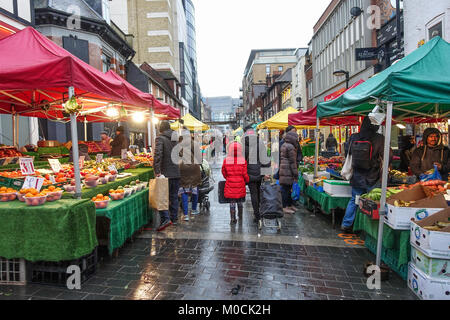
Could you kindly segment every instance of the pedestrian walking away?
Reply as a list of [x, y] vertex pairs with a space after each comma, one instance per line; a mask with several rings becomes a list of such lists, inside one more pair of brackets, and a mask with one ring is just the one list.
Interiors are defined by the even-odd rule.
[[242, 217], [243, 207], [242, 202], [245, 201], [246, 191], [246, 185], [249, 181], [249, 177], [247, 171], [247, 163], [242, 154], [242, 145], [237, 142], [233, 142], [229, 145], [227, 157], [224, 160], [222, 167], [222, 174], [226, 181], [225, 184], [224, 194], [225, 198], [232, 199], [230, 206], [230, 220], [231, 224], [237, 223], [236, 214], [236, 205], [237, 203], [239, 217]]
[[291, 196], [292, 185], [298, 178], [297, 148], [299, 147], [298, 142], [298, 135], [296, 130], [291, 130], [286, 134], [285, 141], [280, 150], [280, 160], [279, 181], [281, 188], [283, 203], [283, 213], [295, 213], [296, 209], [293, 205], [293, 202]]
[[180, 173], [179, 164], [172, 161], [172, 150], [176, 145], [178, 141], [177, 140], [173, 141], [172, 136], [173, 130], [171, 130], [170, 125], [168, 121], [163, 121], [160, 125], [160, 135], [156, 138], [155, 145], [154, 168], [154, 172], [156, 177], [163, 175], [169, 179], [169, 211], [165, 210], [159, 212], [161, 221], [158, 231], [161, 231], [172, 224], [176, 224], [178, 219], [178, 194], [180, 182]]

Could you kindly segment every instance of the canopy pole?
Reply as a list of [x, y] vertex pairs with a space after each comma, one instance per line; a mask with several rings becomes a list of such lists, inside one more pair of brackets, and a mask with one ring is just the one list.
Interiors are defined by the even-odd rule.
[[377, 245], [376, 265], [380, 267], [381, 261], [381, 256], [383, 231], [384, 223], [384, 217], [386, 214], [386, 199], [388, 176], [388, 172], [390, 153], [391, 130], [392, 126], [392, 116], [393, 102], [389, 101], [387, 104], [387, 113], [385, 131], [384, 151], [383, 158], [382, 186], [382, 192], [380, 202], [380, 214], [378, 234]]
[[87, 122], [86, 117], [85, 115], [84, 122], [84, 133], [85, 141], [88, 141], [87, 134]]
[[12, 145], [15, 146], [16, 136], [16, 119], [15, 121], [16, 116], [16, 112], [13, 104], [12, 106]]
[[152, 120], [150, 116], [147, 122], [147, 146], [150, 146], [151, 144], [151, 140], [152, 136], [151, 131], [151, 124]]
[[341, 126], [339, 126], [339, 153], [342, 154], [342, 137], [341, 130]]
[[150, 111], [150, 130], [149, 141], [151, 141], [151, 152], [153, 157], [154, 157], [155, 151], [155, 141], [156, 137], [155, 134], [154, 115], [154, 111], [152, 108]]
[[319, 148], [319, 119], [317, 116], [316, 123], [316, 130], [315, 128], [316, 134], [315, 152], [314, 171], [314, 178], [317, 179], [318, 175], [318, 166]]
[[[81, 198], [81, 185], [79, 159], [78, 136], [76, 118], [76, 114], [70, 114], [71, 130], [72, 144], [73, 162], [74, 168], [75, 185], [76, 187], [75, 192], [75, 196], [79, 201]], [[74, 96], [74, 87], [69, 87], [69, 100]]]

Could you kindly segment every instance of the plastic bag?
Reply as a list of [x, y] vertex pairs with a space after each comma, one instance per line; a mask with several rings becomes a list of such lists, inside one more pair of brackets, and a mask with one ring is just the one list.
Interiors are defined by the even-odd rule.
[[149, 198], [150, 206], [154, 209], [160, 211], [169, 210], [169, 180], [163, 176], [150, 180], [149, 185]]
[[281, 191], [280, 185], [274, 184], [269, 183], [271, 182], [264, 182], [261, 184], [260, 203], [260, 215], [266, 219], [272, 219], [279, 218], [283, 217], [283, 211]]
[[352, 161], [352, 156], [353, 155], [349, 154], [346, 159], [345, 162], [341, 171], [341, 176], [348, 181], [352, 178], [353, 174]]
[[291, 197], [293, 201], [298, 201], [300, 198], [300, 188], [297, 182], [295, 182], [292, 187], [292, 190]]
[[422, 181], [438, 180], [442, 180], [442, 178], [436, 165], [434, 165], [434, 170], [432, 174], [427, 174], [429, 175], [424, 174], [420, 175], [419, 178]]

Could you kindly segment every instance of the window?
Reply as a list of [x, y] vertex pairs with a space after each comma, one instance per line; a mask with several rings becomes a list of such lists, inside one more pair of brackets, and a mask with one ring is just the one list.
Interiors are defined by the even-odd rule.
[[282, 72], [283, 70], [283, 66], [279, 66], [278, 69], [279, 72]]
[[112, 63], [112, 58], [106, 54], [104, 53], [102, 53], [102, 70], [104, 73], [108, 72], [111, 68]]
[[429, 40], [430, 40], [435, 37], [438, 36], [442, 38], [442, 21], [440, 21], [440, 22], [429, 28], [428, 29], [428, 34]]
[[149, 93], [152, 94], [153, 94], [153, 86], [151, 81], [149, 81]]
[[271, 66], [270, 65], [266, 65], [266, 75], [269, 75], [271, 71]]

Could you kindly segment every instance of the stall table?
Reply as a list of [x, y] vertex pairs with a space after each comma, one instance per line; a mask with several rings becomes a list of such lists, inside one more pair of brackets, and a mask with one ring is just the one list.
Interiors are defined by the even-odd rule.
[[94, 202], [87, 200], [62, 199], [55, 202], [47, 202], [41, 206], [31, 207], [17, 200], [9, 202], [3, 202], [0, 207], [0, 256], [9, 259], [21, 258], [30, 261], [45, 261], [56, 262], [77, 259], [91, 253], [98, 244], [96, 234], [96, 215]]
[[106, 209], [97, 209], [96, 212], [98, 225], [97, 230], [98, 237], [101, 242], [105, 240], [110, 254], [111, 256], [115, 249], [119, 248], [124, 244], [126, 240], [133, 236], [134, 233], [151, 221], [152, 211], [149, 207], [149, 191], [147, 187], [146, 189], [138, 192], [122, 200], [115, 201], [111, 201]]
[[[381, 258], [390, 268], [396, 272], [406, 281], [408, 270], [408, 263], [410, 259], [411, 248], [410, 243], [410, 230], [394, 230], [385, 224], [383, 231], [383, 248]], [[364, 214], [358, 209], [355, 218], [353, 229], [355, 231], [364, 231], [366, 236], [365, 245], [372, 253], [376, 254], [376, 247], [378, 236], [378, 232], [379, 220], [373, 220]]]
[[[332, 214], [332, 224], [335, 228], [335, 210], [339, 208], [345, 210], [351, 198], [349, 197], [334, 197], [330, 195], [325, 192], [320, 192], [313, 187], [309, 186], [306, 189], [305, 193], [307, 197], [308, 202], [307, 206], [309, 210], [316, 210], [317, 204], [325, 214]], [[314, 200], [316, 204], [312, 205], [310, 199]]]

